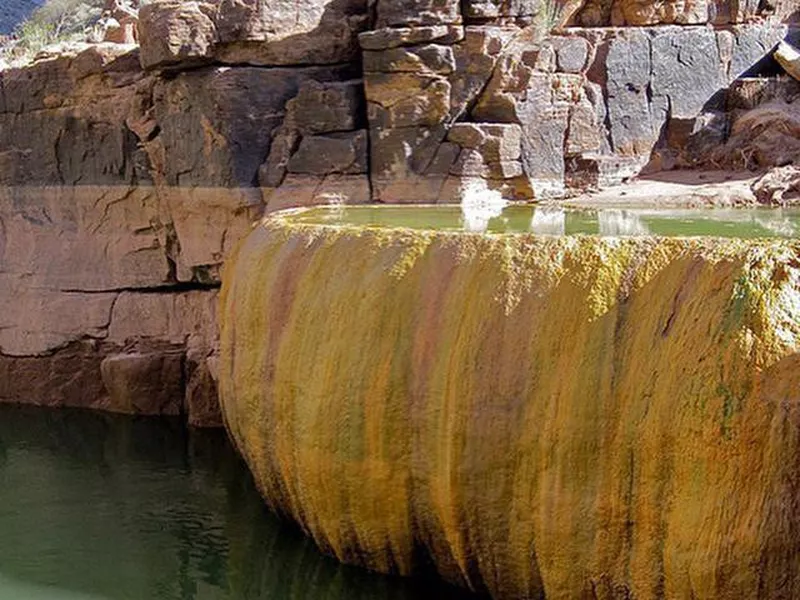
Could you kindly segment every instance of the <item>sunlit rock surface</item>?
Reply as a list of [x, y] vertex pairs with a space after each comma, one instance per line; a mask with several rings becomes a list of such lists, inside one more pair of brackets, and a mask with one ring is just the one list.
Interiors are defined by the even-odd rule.
[[800, 243], [793, 241], [494, 235], [316, 226], [273, 217], [248, 236], [223, 275], [220, 377], [223, 412], [229, 429], [270, 505], [301, 523], [320, 546], [342, 560], [382, 571], [413, 572], [429, 558], [443, 577], [500, 598], [789, 598], [800, 593]]

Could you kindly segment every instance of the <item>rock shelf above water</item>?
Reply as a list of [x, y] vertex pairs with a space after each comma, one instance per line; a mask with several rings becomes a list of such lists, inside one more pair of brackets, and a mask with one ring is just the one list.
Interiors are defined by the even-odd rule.
[[701, 238], [493, 235], [299, 223], [282, 215], [267, 219], [244, 241], [224, 272], [221, 309], [221, 399], [226, 423], [269, 505], [301, 523], [318, 545], [341, 560], [382, 571], [412, 574], [429, 561], [444, 579], [502, 598], [774, 598], [800, 595], [800, 243], [795, 240]]

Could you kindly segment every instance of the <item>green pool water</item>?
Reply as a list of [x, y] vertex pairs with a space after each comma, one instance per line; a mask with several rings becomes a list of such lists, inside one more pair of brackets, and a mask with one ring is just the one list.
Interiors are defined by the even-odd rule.
[[374, 206], [321, 207], [295, 213], [288, 217], [292, 221], [301, 223], [429, 230], [460, 231], [467, 230], [494, 233], [531, 233], [545, 235], [580, 235], [633, 236], [649, 235], [666, 236], [706, 236], [740, 238], [800, 238], [800, 208], [696, 209], [624, 209], [585, 210], [525, 205], [513, 205], [500, 209], [481, 207], [465, 210], [458, 206]]
[[178, 422], [96, 414], [85, 411], [36, 409], [0, 405], [0, 600], [170, 600], [265, 599], [342, 600], [442, 598], [465, 599], [473, 596], [432, 582], [378, 576], [359, 569], [344, 566], [320, 554], [311, 541], [267, 511], [252, 484], [250, 476], [221, 431], [188, 433]]

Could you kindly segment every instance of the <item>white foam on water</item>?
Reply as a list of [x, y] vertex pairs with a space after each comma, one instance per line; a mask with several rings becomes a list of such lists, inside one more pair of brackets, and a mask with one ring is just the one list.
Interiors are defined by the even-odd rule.
[[467, 181], [461, 188], [461, 208], [464, 227], [467, 231], [476, 232], [483, 232], [487, 230], [490, 220], [502, 215], [502, 211], [508, 204], [499, 191], [489, 189], [485, 181], [481, 179]]

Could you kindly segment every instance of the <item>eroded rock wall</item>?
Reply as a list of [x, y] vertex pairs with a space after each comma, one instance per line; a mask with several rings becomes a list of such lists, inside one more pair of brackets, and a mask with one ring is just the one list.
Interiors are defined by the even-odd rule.
[[266, 222], [249, 236], [226, 271], [222, 295], [221, 397], [227, 425], [270, 505], [301, 523], [318, 544], [340, 560], [388, 572], [411, 573], [431, 561], [442, 577], [501, 598], [792, 598], [800, 594], [799, 532], [800, 368], [800, 245], [791, 241], [563, 238], [394, 231], [292, 224], [277, 218]]
[[[215, 406], [216, 323], [214, 308], [222, 260], [264, 211], [314, 203], [433, 202], [457, 201], [466, 182], [479, 179], [514, 200], [563, 194], [565, 188], [607, 186], [647, 168], [691, 165], [732, 136], [729, 103], [720, 101], [728, 84], [760, 62], [788, 31], [782, 6], [720, 3], [647, 3], [646, 22], [626, 17], [635, 3], [601, 3], [597, 18], [587, 20], [597, 3], [568, 3], [560, 14], [541, 1], [367, 0], [222, 0], [207, 2], [157, 0], [140, 8], [140, 47], [121, 44], [89, 45], [46, 57], [29, 67], [0, 72], [0, 297], [7, 308], [0, 320], [0, 356], [6, 371], [26, 374], [2, 380], [0, 400], [104, 406], [130, 412], [191, 412]], [[136, 401], [117, 391], [157, 372], [178, 398]], [[98, 367], [108, 357], [116, 367]]]
[[[190, 60], [202, 33], [185, 12], [210, 8], [190, 3], [162, 3], [149, 9], [167, 11], [179, 25], [163, 33], [144, 26], [143, 50], [121, 44], [89, 45], [23, 69], [7, 69], [0, 76], [0, 297], [7, 308], [0, 322], [0, 401], [93, 407], [140, 414], [183, 414], [194, 425], [220, 425], [216, 386], [216, 310], [219, 270], [224, 257], [264, 210], [258, 180], [276, 133], [287, 119], [287, 104], [304, 89], [350, 81], [360, 73], [344, 46], [355, 44], [355, 35], [339, 28], [340, 18], [358, 28], [358, 7], [337, 5], [333, 18], [325, 3], [313, 3], [297, 17], [294, 3], [284, 3], [270, 12], [253, 4], [246, 33], [233, 25], [243, 26], [242, 3], [221, 3], [214, 11], [215, 51], [248, 63], [223, 67], [227, 59]], [[271, 43], [273, 24], [282, 33], [290, 13], [298, 18], [290, 46], [302, 54], [316, 43], [321, 53], [298, 61], [240, 54], [262, 50]], [[178, 69], [166, 71], [143, 70], [161, 41], [189, 47]], [[337, 51], [320, 32], [330, 25], [343, 46]], [[353, 140], [356, 155], [365, 155], [366, 135]], [[360, 110], [347, 106], [348, 117], [354, 128]], [[353, 168], [366, 183], [365, 158]], [[304, 51], [296, 36], [308, 40]], [[330, 125], [339, 136], [343, 126]]]

